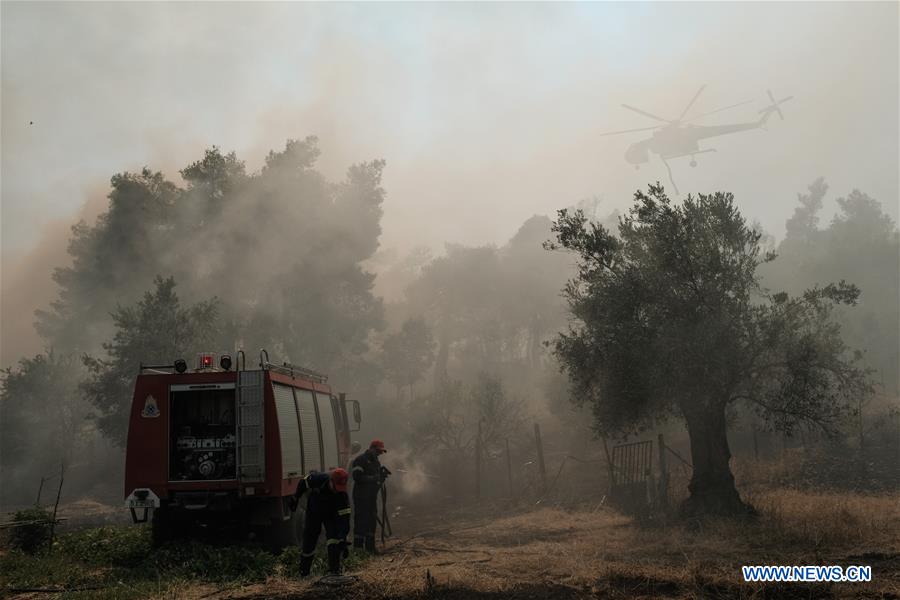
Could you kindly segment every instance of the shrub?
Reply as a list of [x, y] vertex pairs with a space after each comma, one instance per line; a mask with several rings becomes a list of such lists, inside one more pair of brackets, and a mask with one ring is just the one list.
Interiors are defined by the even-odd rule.
[[46, 547], [49, 542], [53, 514], [37, 505], [33, 507], [15, 512], [12, 521], [21, 524], [11, 528], [9, 535], [9, 544], [12, 548], [21, 550], [32, 555], [42, 548]]

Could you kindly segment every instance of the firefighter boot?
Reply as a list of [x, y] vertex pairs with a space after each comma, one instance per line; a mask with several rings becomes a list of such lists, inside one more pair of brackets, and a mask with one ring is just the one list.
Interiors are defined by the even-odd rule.
[[305, 553], [301, 555], [300, 561], [300, 565], [299, 569], [301, 578], [309, 576], [311, 568], [314, 558], [314, 553], [311, 553], [307, 556]]
[[329, 544], [327, 549], [328, 575], [341, 575], [341, 560], [342, 546], [339, 544]]

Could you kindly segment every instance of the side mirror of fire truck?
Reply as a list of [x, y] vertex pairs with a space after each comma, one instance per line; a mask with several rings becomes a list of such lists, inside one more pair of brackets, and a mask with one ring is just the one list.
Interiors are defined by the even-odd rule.
[[346, 406], [349, 402], [352, 406], [353, 419], [356, 425], [356, 429], [350, 429], [350, 432], [356, 432], [360, 430], [361, 426], [361, 411], [359, 402], [355, 400], [347, 400], [346, 394], [342, 393], [340, 396], [341, 402]]
[[361, 411], [359, 402], [353, 399], [353, 410], [354, 420], [357, 426], [355, 431], [359, 431], [362, 418], [361, 417]]

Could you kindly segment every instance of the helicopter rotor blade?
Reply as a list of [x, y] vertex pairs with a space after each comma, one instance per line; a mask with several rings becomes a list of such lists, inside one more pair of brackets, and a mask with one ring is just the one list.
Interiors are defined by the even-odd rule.
[[793, 96], [789, 96], [782, 99], [776, 101], [770, 89], [766, 91], [771, 102], [771, 105], [759, 111], [761, 114], [768, 111], [775, 111], [779, 116], [781, 120], [784, 120], [783, 114], [779, 105], [790, 100], [793, 99]]
[[622, 107], [633, 111], [644, 116], [666, 123], [671, 123], [672, 121], [662, 118], [642, 110], [626, 104], [622, 104]]
[[699, 89], [680, 115], [678, 119], [679, 123], [682, 120], [693, 105], [699, 96], [705, 89], [706, 85], [704, 83]]
[[682, 122], [688, 123], [710, 115], [740, 106], [748, 104], [754, 101], [751, 100], [741, 102], [727, 106], [695, 116]]
[[659, 126], [655, 126], [640, 128], [624, 130], [616, 131], [601, 133], [596, 137], [601, 137], [621, 134], [628, 133], [646, 131], [658, 129], [664, 126], [661, 125]]
[[784, 120], [783, 114], [781, 110], [770, 89], [767, 89], [767, 94], [771, 102], [771, 107], [776, 111], [779, 116], [780, 120]]

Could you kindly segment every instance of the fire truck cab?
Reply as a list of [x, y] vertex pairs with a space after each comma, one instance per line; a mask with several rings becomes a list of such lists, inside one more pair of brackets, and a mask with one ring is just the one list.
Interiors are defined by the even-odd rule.
[[302, 510], [290, 513], [289, 502], [300, 479], [312, 471], [323, 471], [348, 464], [351, 432], [358, 431], [361, 419], [359, 403], [333, 393], [324, 374], [285, 363], [278, 365], [269, 362], [267, 352], [261, 351], [258, 369], [246, 370], [243, 350], [238, 352], [233, 370], [231, 355], [225, 355], [201, 354], [192, 372], [182, 358], [171, 365], [142, 366], [135, 384], [126, 448], [125, 503], [135, 522], [146, 522], [151, 516], [154, 542], [161, 543], [196, 526], [241, 525], [279, 547], [297, 544], [302, 527]]

